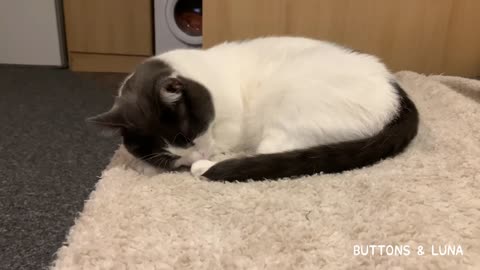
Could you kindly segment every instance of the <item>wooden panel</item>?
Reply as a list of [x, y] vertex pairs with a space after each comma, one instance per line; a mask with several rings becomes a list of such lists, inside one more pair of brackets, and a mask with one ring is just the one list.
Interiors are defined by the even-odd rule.
[[456, 0], [454, 5], [451, 11], [451, 15], [449, 23], [449, 29], [446, 40], [446, 52], [443, 57], [447, 72], [453, 74], [464, 74], [474, 76], [478, 78], [480, 74], [480, 1], [477, 0], [463, 1]]
[[425, 73], [445, 73], [454, 75], [473, 76], [480, 76], [480, 37], [478, 33], [480, 22], [480, 0], [404, 0], [400, 1], [370, 0], [270, 0], [204, 0], [203, 17], [203, 36], [204, 46], [208, 47], [226, 40], [233, 40], [270, 35], [298, 35], [333, 41], [381, 57], [393, 71], [407, 69]]
[[147, 0], [64, 0], [64, 8], [68, 51], [81, 52], [108, 53], [134, 55], [153, 55], [153, 37], [152, 0]]
[[137, 65], [147, 58], [143, 56], [110, 55], [106, 54], [101, 54], [81, 53], [69, 52], [70, 69], [74, 71], [106, 72], [115, 72], [128, 73], [132, 72]]

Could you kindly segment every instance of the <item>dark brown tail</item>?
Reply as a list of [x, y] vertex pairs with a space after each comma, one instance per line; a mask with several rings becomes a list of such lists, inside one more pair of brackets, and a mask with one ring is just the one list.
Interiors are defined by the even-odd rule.
[[202, 175], [210, 180], [238, 181], [274, 179], [321, 173], [336, 173], [375, 164], [383, 159], [397, 155], [405, 149], [417, 133], [419, 118], [416, 107], [402, 88], [396, 82], [392, 82], [400, 97], [401, 107], [396, 117], [377, 134], [369, 138], [326, 145], [322, 145], [310, 148], [279, 153], [263, 154], [250, 157], [224, 160], [216, 164]]

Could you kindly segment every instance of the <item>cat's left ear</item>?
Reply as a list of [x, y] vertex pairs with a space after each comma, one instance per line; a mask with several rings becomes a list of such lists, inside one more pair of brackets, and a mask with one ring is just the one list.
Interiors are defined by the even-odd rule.
[[90, 117], [86, 119], [86, 122], [100, 129], [101, 134], [108, 137], [116, 135], [120, 133], [122, 129], [127, 127], [125, 120], [122, 114], [120, 106], [115, 105], [108, 111], [100, 114], [96, 116]]
[[158, 82], [157, 83], [156, 87], [158, 92], [159, 92], [161, 100], [166, 104], [169, 105], [173, 105], [177, 103], [182, 97], [184, 88], [185, 87], [183, 83], [180, 79], [172, 77], [170, 77]]

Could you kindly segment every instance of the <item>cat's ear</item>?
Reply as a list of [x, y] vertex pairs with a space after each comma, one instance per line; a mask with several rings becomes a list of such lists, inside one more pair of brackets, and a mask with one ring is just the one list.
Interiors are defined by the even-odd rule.
[[122, 129], [127, 127], [126, 123], [121, 111], [120, 106], [115, 105], [108, 111], [100, 114], [86, 119], [86, 122], [100, 129], [101, 134], [108, 137], [116, 135], [120, 133]]
[[158, 92], [163, 103], [167, 104], [168, 105], [173, 105], [177, 103], [182, 97], [184, 88], [185, 87], [181, 80], [177, 78], [171, 77], [165, 79], [158, 82], [157, 83], [156, 88]]

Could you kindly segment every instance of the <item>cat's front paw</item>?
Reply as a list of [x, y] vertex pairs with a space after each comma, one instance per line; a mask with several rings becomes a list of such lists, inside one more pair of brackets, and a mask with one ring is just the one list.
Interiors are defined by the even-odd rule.
[[194, 162], [191, 167], [191, 171], [192, 175], [198, 177], [202, 175], [209, 169], [214, 165], [217, 163], [209, 160], [199, 160], [195, 162]]

